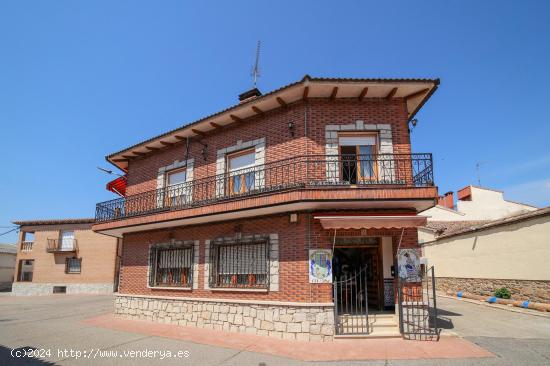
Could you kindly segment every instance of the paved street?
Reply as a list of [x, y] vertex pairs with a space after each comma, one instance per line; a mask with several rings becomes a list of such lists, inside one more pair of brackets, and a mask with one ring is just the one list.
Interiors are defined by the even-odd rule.
[[[303, 365], [307, 363], [256, 353], [203, 345], [172, 339], [118, 331], [83, 324], [81, 320], [112, 311], [112, 296], [79, 296], [61, 295], [48, 297], [20, 297], [0, 296], [0, 365], [7, 365], [156, 365], [260, 365], [264, 366], [285, 365]], [[550, 365], [550, 319], [489, 308], [452, 299], [439, 298], [441, 323], [445, 329], [456, 333], [496, 354], [498, 358], [438, 360], [350, 362], [340, 363], [347, 365], [519, 365]], [[152, 350], [171, 351], [174, 355], [180, 350], [183, 358], [162, 359], [159, 354], [152, 358], [132, 358], [130, 354], [123, 358], [110, 357], [91, 359], [77, 359], [68, 352], [72, 351], [101, 350], [102, 355], [133, 351]], [[11, 349], [19, 347], [28, 347], [51, 350], [51, 356], [45, 358], [48, 362], [30, 359], [15, 359], [10, 356]], [[189, 351], [189, 357], [183, 357], [185, 351]], [[335, 363], [321, 363], [326, 366]]]

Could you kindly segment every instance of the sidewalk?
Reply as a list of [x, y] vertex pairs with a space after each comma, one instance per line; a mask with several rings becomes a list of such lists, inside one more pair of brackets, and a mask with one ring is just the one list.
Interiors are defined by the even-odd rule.
[[273, 338], [239, 333], [233, 333], [145, 321], [129, 320], [116, 317], [112, 314], [106, 314], [100, 316], [84, 320], [87, 325], [127, 332], [175, 339], [214, 346], [267, 354], [305, 361], [332, 361], [377, 360], [434, 359], [471, 358], [495, 357], [492, 353], [460, 337], [442, 336], [439, 342], [423, 341], [411, 341], [393, 338], [389, 339], [368, 339], [336, 340], [332, 342], [305, 342], [281, 340]]
[[513, 312], [546, 318], [550, 318], [550, 313], [529, 309], [522, 308], [506, 305], [494, 303], [490, 303], [473, 299], [463, 298], [459, 298], [456, 296], [452, 296], [442, 292], [437, 292], [437, 296], [438, 298], [442, 297], [458, 301], [466, 302], [477, 305], [485, 306], [491, 308], [496, 309]]

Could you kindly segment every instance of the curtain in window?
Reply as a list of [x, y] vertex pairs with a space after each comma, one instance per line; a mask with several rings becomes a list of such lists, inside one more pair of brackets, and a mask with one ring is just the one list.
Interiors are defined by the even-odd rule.
[[234, 194], [247, 192], [254, 189], [255, 177], [255, 152], [253, 151], [249, 153], [228, 158], [229, 182], [231, 194]]
[[358, 146], [359, 156], [358, 155], [359, 165], [360, 179], [371, 179], [375, 177], [374, 170], [375, 159], [374, 154], [374, 145], [362, 145]]
[[72, 231], [63, 231], [61, 235], [61, 249], [64, 250], [71, 250], [73, 249], [74, 239], [74, 232]]
[[192, 248], [183, 248], [179, 249], [159, 249], [157, 252], [157, 259], [155, 271], [156, 273], [154, 285], [163, 286], [188, 286], [191, 282], [192, 252]]
[[214, 248], [214, 275], [212, 278], [213, 286], [230, 287], [265, 287], [268, 282], [268, 269], [269, 247], [267, 242], [260, 243], [220, 245]]

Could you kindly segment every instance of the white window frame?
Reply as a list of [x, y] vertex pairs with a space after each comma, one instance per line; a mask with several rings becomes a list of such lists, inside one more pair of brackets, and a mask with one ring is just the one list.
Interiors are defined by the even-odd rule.
[[262, 189], [265, 185], [265, 175], [264, 171], [265, 159], [266, 137], [244, 142], [240, 140], [235, 145], [224, 148], [217, 151], [216, 172], [217, 177], [216, 182], [216, 197], [221, 197], [225, 196], [227, 191], [226, 176], [228, 170], [227, 157], [231, 154], [250, 149], [254, 149], [255, 155], [255, 164], [253, 168], [255, 170], [254, 189]]

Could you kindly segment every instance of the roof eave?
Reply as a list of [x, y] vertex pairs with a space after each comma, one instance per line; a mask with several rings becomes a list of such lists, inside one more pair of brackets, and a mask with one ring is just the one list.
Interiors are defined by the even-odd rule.
[[[416, 83], [433, 84], [428, 93], [423, 96], [421, 101], [411, 114], [407, 120], [411, 120], [436, 90], [440, 82], [440, 79], [392, 79], [370, 78], [314, 78], [306, 74], [302, 79], [245, 102], [240, 103], [205, 117], [162, 134], [146, 140], [122, 150], [106, 156], [105, 158], [109, 163], [126, 172], [128, 168], [124, 168], [127, 163], [119, 164], [112, 159], [127, 154], [131, 154], [133, 150], [141, 148], [146, 145], [161, 141], [164, 138], [174, 137], [175, 134], [186, 132], [200, 124], [224, 114], [230, 115], [246, 108], [262, 102], [266, 102], [270, 98], [277, 97], [277, 95], [286, 91], [288, 92], [293, 88], [301, 86], [305, 87], [315, 83], [342, 83], [346, 84], [359, 83], [374, 83], [378, 84], [405, 83], [409, 84]], [[275, 108], [264, 111], [266, 112]], [[293, 103], [298, 100], [290, 102]]]

